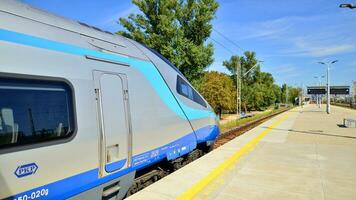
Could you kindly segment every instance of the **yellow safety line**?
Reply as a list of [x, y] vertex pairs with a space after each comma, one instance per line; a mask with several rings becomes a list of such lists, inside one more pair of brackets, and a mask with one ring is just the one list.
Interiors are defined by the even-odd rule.
[[272, 129], [278, 125], [287, 118], [287, 116], [291, 113], [287, 113], [281, 117], [270, 126], [263, 131], [256, 137], [236, 152], [229, 158], [222, 163], [217, 167], [214, 169], [206, 176], [199, 181], [189, 189], [182, 194], [176, 199], [180, 200], [184, 200], [191, 199], [198, 193], [202, 190], [212, 181], [240, 158], [250, 150], [267, 134], [272, 131]]

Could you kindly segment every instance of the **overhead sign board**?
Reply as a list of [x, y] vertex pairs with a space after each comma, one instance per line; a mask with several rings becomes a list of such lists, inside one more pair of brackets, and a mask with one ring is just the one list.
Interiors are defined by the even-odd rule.
[[[348, 86], [331, 86], [330, 89], [330, 94], [335, 95], [349, 95], [350, 93], [350, 87]], [[308, 86], [307, 89], [307, 94], [313, 95], [322, 94], [326, 94], [326, 86]]]
[[326, 89], [324, 88], [309, 88], [308, 86], [307, 90], [307, 94], [326, 94]]
[[349, 87], [347, 88], [336, 87], [336, 88], [331, 87], [330, 89], [330, 93], [332, 94], [339, 95], [349, 95], [350, 93], [350, 91]]

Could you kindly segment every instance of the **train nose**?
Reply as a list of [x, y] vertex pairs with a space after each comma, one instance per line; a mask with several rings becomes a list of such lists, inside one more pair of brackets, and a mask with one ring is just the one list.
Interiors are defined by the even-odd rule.
[[220, 123], [220, 121], [219, 116], [215, 114], [214, 121], [215, 119], [215, 125], [219, 127]]

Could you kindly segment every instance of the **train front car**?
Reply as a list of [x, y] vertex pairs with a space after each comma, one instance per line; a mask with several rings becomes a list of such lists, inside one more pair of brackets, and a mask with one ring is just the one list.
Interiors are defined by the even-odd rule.
[[191, 126], [194, 131], [196, 139], [198, 149], [202, 150], [206, 152], [210, 151], [213, 147], [213, 145], [220, 133], [217, 117], [213, 110], [206, 100], [199, 94], [184, 76], [171, 62], [156, 51], [143, 45], [136, 43], [137, 47], [144, 52], [144, 53], [151, 61], [156, 67], [159, 71], [161, 75], [170, 89], [174, 95], [180, 107], [183, 111], [186, 119], [188, 119]]
[[108, 199], [114, 197], [121, 199], [194, 160], [210, 150], [219, 134], [216, 116], [209, 105], [180, 72], [170, 62], [155, 51], [135, 41], [103, 31], [85, 24], [72, 21], [38, 10], [18, 1], [2, 0], [0, 6], [0, 109], [0, 199]]

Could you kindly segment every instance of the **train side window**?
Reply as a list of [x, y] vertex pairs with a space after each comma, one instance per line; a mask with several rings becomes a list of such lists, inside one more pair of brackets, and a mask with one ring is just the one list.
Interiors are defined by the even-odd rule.
[[197, 103], [205, 107], [207, 106], [205, 102], [201, 96], [187, 83], [184, 79], [179, 76], [177, 76], [177, 91], [180, 95], [184, 96]]
[[40, 143], [67, 138], [73, 134], [74, 130], [74, 123], [72, 95], [71, 88], [66, 84], [62, 82], [52, 81], [43, 81], [23, 79], [14, 79], [0, 78], [0, 149], [5, 149], [10, 147], [21, 146]]

